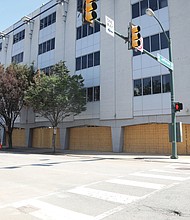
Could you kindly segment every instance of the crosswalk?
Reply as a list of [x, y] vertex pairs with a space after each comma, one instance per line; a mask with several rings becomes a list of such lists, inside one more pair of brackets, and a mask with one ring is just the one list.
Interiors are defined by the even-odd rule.
[[[89, 184], [89, 185], [80, 186], [72, 188], [63, 192], [59, 192], [59, 200], [62, 200], [58, 204], [51, 202], [51, 198], [47, 199], [47, 198], [30, 199], [12, 204], [12, 206], [18, 210], [23, 210], [28, 208], [28, 214], [38, 219], [45, 220], [58, 220], [62, 219], [69, 220], [76, 220], [80, 219], [87, 220], [99, 220], [104, 219], [110, 215], [118, 212], [125, 208], [129, 204], [145, 198], [148, 196], [158, 192], [161, 190], [190, 179], [190, 171], [181, 172], [180, 170], [176, 170], [174, 165], [165, 166], [165, 169], [151, 169], [147, 171], [134, 172], [122, 177], [113, 178]], [[107, 204], [107, 209], [97, 213], [94, 204], [101, 205], [100, 201], [104, 202], [105, 208]], [[69, 207], [68, 202], [74, 201], [79, 207]], [[66, 194], [67, 196], [61, 196], [61, 194]]]

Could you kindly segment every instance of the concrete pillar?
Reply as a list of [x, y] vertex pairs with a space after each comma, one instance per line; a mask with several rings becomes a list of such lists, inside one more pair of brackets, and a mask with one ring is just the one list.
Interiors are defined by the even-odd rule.
[[60, 128], [60, 138], [61, 150], [68, 150], [69, 148], [69, 129], [65, 128]]
[[25, 128], [26, 143], [26, 147], [31, 148], [32, 146], [32, 128]]
[[118, 127], [112, 126], [111, 131], [112, 129], [112, 148], [113, 152], [117, 152], [118, 153], [123, 151], [123, 140], [124, 138], [123, 129], [122, 127]]

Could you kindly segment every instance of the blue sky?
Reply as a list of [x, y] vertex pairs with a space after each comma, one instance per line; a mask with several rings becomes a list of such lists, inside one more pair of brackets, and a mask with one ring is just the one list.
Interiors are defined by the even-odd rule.
[[0, 0], [0, 6], [1, 4], [0, 11], [0, 31], [3, 31], [10, 26], [15, 23], [19, 20], [25, 15], [29, 14], [38, 8], [44, 3], [46, 3], [50, 0]]

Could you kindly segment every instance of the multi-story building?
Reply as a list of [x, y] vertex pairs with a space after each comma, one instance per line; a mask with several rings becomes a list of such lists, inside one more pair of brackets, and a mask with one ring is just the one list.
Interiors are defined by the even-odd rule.
[[[82, 23], [82, 16], [80, 12], [83, 0], [73, 1], [65, 0], [59, 1], [51, 0], [1, 33], [0, 46], [0, 62], [6, 66], [13, 62], [28, 64], [34, 63], [34, 68], [42, 70], [48, 74], [52, 65], [64, 59], [71, 74], [82, 74], [86, 88], [87, 110], [79, 115], [67, 118], [59, 127], [59, 133], [61, 149], [110, 151], [119, 152], [136, 152], [170, 154], [171, 150], [168, 134], [168, 125], [171, 121], [171, 91], [169, 70], [153, 59], [145, 54], [130, 50], [123, 40], [117, 36], [112, 37], [106, 33], [105, 29], [96, 23], [92, 26]], [[182, 154], [190, 154], [190, 103], [189, 98], [190, 90], [189, 81], [190, 57], [187, 44], [190, 31], [185, 27], [190, 21], [190, 17], [187, 16], [190, 8], [190, 4], [187, 0], [183, 2], [176, 0], [112, 0], [99, 0], [97, 9], [98, 19], [105, 24], [105, 15], [114, 20], [115, 29], [124, 36], [128, 36], [128, 23], [131, 22], [141, 27], [141, 34], [143, 38], [143, 45], [145, 49], [155, 55], [158, 53], [167, 58], [169, 53], [167, 39], [155, 18], [147, 16], [145, 12], [147, 8], [152, 8], [167, 34], [172, 40], [176, 101], [182, 102], [184, 106], [183, 110], [177, 114], [177, 121], [183, 122], [183, 142], [178, 144], [178, 152]], [[16, 126], [24, 129], [24, 145], [31, 146], [38, 145], [35, 139], [40, 139], [39, 132], [36, 132], [39, 127], [49, 127], [48, 121], [36, 115], [29, 109], [23, 109], [21, 116], [17, 121]]]

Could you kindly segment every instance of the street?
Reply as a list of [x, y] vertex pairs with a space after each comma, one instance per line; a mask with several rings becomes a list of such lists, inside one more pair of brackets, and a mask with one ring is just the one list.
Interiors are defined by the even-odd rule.
[[103, 220], [145, 220], [150, 219], [161, 220], [190, 219], [190, 211], [189, 207], [190, 199], [190, 161], [174, 160], [163, 157], [131, 156], [125, 155], [119, 156], [112, 154], [108, 155], [84, 154], [40, 154], [0, 152], [0, 220], [51, 220]]

